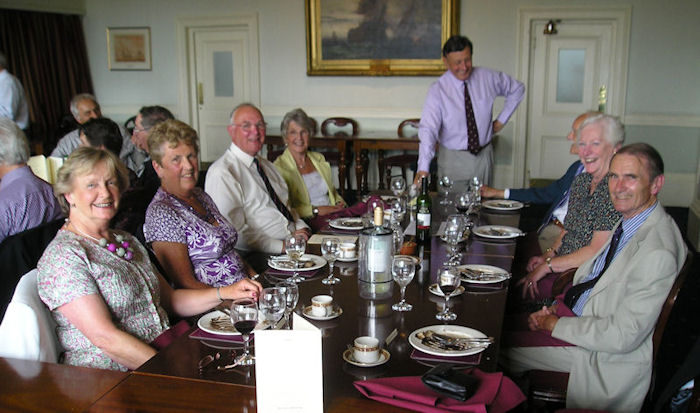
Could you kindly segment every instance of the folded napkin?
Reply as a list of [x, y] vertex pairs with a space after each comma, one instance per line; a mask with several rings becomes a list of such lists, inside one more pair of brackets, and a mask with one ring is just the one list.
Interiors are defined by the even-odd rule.
[[374, 400], [415, 411], [437, 413], [446, 411], [484, 413], [496, 413], [509, 411], [527, 399], [513, 381], [499, 373], [485, 373], [476, 368], [470, 371], [466, 369], [465, 374], [472, 374], [480, 380], [480, 385], [473, 397], [464, 402], [445, 397], [433, 391], [423, 384], [420, 377], [416, 376], [381, 378], [354, 382], [355, 387], [365, 396]]
[[444, 362], [453, 364], [472, 365], [476, 365], [480, 364], [481, 356], [482, 353], [479, 353], [471, 355], [455, 357], [433, 355], [414, 349], [409, 357], [415, 360], [434, 362]]
[[[208, 340], [225, 342], [242, 343], [244, 342], [242, 337], [240, 334], [236, 335], [227, 335], [213, 334], [197, 328], [188, 336], [193, 339]], [[251, 341], [253, 335], [251, 333]]]
[[166, 347], [170, 344], [176, 339], [186, 333], [187, 330], [189, 330], [190, 326], [186, 320], [182, 320], [176, 324], [163, 332], [153, 340], [150, 344], [153, 347], [158, 350], [160, 350]]

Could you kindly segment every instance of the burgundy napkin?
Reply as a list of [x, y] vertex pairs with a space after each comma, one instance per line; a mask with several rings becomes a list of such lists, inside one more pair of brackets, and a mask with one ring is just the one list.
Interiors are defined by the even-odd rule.
[[238, 343], [244, 343], [243, 339], [241, 335], [222, 335], [209, 333], [199, 328], [197, 328], [188, 336], [193, 339], [207, 340]]
[[381, 201], [381, 197], [377, 196], [371, 196], [366, 202], [359, 202], [350, 207], [341, 210], [327, 215], [319, 216], [310, 219], [309, 223], [314, 233], [325, 231], [337, 232], [341, 234], [349, 233], [350, 234], [357, 233], [357, 231], [340, 232], [338, 231], [344, 231], [329, 227], [329, 221], [336, 218], [353, 217], [361, 216], [367, 212], [367, 207], [368, 203], [376, 199]]
[[[284, 278], [293, 276], [294, 272], [293, 270], [279, 270], [271, 268], [266, 269], [266, 274], [268, 274], [277, 277], [282, 277]], [[311, 278], [316, 275], [320, 268], [319, 269], [308, 271], [298, 271], [298, 276], [305, 278]]]
[[484, 413], [488, 412], [497, 413], [509, 411], [527, 399], [517, 386], [508, 377], [504, 377], [502, 373], [485, 373], [476, 368], [463, 373], [475, 375], [480, 381], [480, 385], [473, 397], [464, 402], [445, 397], [433, 391], [423, 384], [419, 376], [380, 378], [354, 382], [355, 387], [365, 396], [374, 400], [404, 408], [422, 412], [437, 413], [446, 411]]
[[480, 364], [481, 356], [482, 353], [479, 353], [471, 355], [454, 357], [433, 355], [414, 349], [409, 357], [416, 360], [432, 362], [443, 362], [456, 364], [471, 365], [476, 365]]
[[150, 344], [153, 347], [158, 350], [160, 350], [166, 347], [176, 339], [186, 333], [186, 332], [190, 327], [186, 320], [182, 320], [176, 324], [163, 332], [153, 340]]
[[[553, 347], [566, 346], [575, 346], [570, 343], [551, 336], [551, 332], [542, 330], [533, 331], [529, 330], [528, 321], [529, 314], [519, 314], [506, 321], [509, 329], [503, 332], [503, 345], [505, 348], [514, 347], [534, 347], [549, 346]], [[561, 296], [557, 296], [557, 309], [556, 314], [559, 318], [566, 317], [577, 317], [563, 302]]]

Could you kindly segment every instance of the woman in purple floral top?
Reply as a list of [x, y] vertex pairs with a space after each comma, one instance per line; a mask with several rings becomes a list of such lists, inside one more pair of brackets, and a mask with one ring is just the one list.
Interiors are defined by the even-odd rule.
[[202, 288], [228, 285], [255, 273], [242, 259], [234, 249], [238, 236], [236, 230], [220, 213], [211, 198], [196, 185], [198, 177], [198, 141], [196, 132], [189, 126], [177, 120], [169, 120], [155, 126], [150, 132], [148, 140], [149, 152], [153, 160], [154, 168], [161, 181], [161, 186], [148, 207], [144, 227], [144, 235], [165, 271], [178, 286], [189, 288]]
[[109, 223], [116, 213], [122, 192], [128, 186], [128, 174], [125, 167], [117, 157], [105, 150], [83, 147], [73, 152], [59, 171], [54, 191], [62, 208], [68, 217], [65, 224], [47, 248], [38, 263], [37, 285], [40, 297], [50, 310], [57, 324], [56, 335], [64, 350], [60, 362], [74, 365], [117, 370], [135, 369], [154, 355], [157, 351], [149, 344], [169, 327], [168, 313], [187, 317], [207, 311], [226, 299], [249, 297], [256, 299], [261, 289], [260, 283], [247, 279], [226, 287], [191, 290], [175, 290], [153, 269], [146, 251], [135, 238], [127, 233], [110, 229]]

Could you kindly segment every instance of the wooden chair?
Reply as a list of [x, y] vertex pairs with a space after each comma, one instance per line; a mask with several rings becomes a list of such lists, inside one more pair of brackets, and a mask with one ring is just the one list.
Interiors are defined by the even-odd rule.
[[[392, 175], [392, 167], [398, 167], [401, 169], [401, 176], [406, 180], [406, 171], [408, 167], [417, 165], [418, 158], [418, 154], [409, 154], [405, 153], [383, 158], [379, 161], [380, 180], [379, 185], [379, 189], [389, 188]], [[397, 134], [399, 138], [416, 137], [418, 133], [418, 128], [420, 120], [419, 118], [404, 119], [399, 125], [397, 129]]]
[[[538, 370], [533, 370], [527, 373], [530, 381], [530, 388], [528, 398], [529, 402], [549, 402], [557, 404], [565, 405], [566, 401], [566, 396], [569, 374], [567, 373]], [[649, 398], [655, 383], [656, 357], [658, 353], [665, 328], [679, 292], [684, 283], [687, 276], [690, 271], [693, 257], [692, 253], [688, 253], [684, 264], [674, 282], [663, 305], [655, 326], [652, 338], [653, 345], [652, 366], [652, 382], [646, 397]], [[573, 280], [575, 269], [564, 272], [560, 278], [566, 274], [565, 279], [569, 277]], [[555, 283], [554, 291], [560, 283]]]
[[[358, 136], [359, 130], [359, 125], [354, 119], [343, 117], [331, 117], [324, 120], [321, 125], [321, 134], [323, 137], [338, 136], [345, 136], [354, 137]], [[325, 151], [327, 152], [322, 152], [331, 166], [337, 166], [340, 170], [341, 156], [337, 151]], [[339, 182], [339, 191], [342, 197], [345, 195], [345, 188], [351, 189], [350, 178], [350, 174], [346, 172], [344, 182]], [[346, 153], [345, 157], [349, 164], [353, 158]], [[350, 125], [350, 134], [343, 130], [343, 128], [347, 128]], [[344, 168], [348, 168], [347, 164]]]

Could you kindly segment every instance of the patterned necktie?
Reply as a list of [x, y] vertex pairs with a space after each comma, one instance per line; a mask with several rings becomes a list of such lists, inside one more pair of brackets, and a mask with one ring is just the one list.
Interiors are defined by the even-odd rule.
[[482, 149], [479, 143], [479, 136], [474, 113], [472, 104], [466, 81], [464, 84], [465, 108], [467, 125], [468, 139], [468, 151], [475, 155], [477, 155]]
[[620, 224], [614, 233], [605, 259], [605, 263], [599, 274], [595, 278], [574, 286], [569, 289], [565, 295], [564, 302], [570, 309], [573, 309], [581, 295], [586, 291], [593, 288], [594, 286], [604, 273], [610, 264], [614, 256], [620, 241], [622, 233], [622, 225]]
[[253, 161], [255, 164], [257, 170], [260, 175], [273, 202], [277, 208], [285, 217], [288, 221], [293, 222], [295, 221], [292, 215], [288, 209], [285, 205], [280, 199], [273, 188], [267, 176], [259, 162], [257, 158], [254, 158]]

